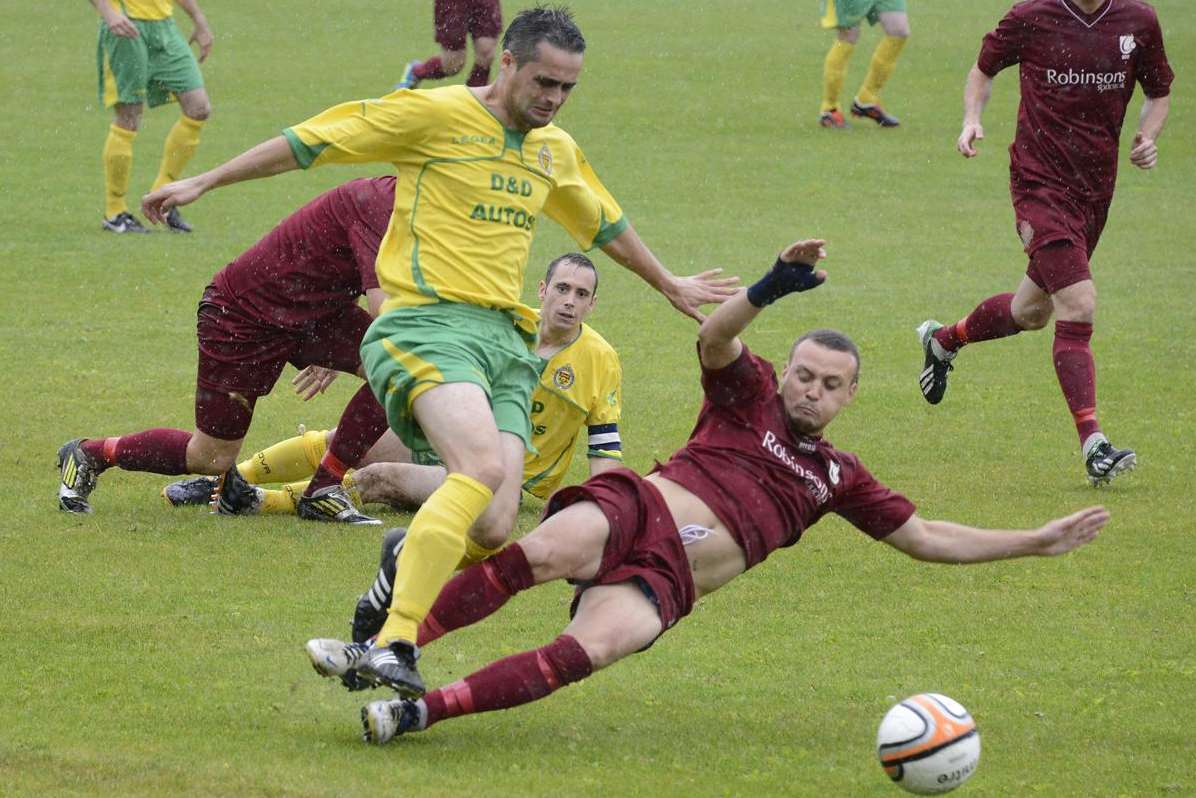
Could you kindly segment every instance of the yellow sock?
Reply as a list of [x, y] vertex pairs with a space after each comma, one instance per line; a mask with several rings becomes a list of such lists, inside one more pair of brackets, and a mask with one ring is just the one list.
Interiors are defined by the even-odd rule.
[[342, 479], [342, 486], [355, 506], [359, 508], [364, 506], [365, 503], [358, 487], [355, 482], [353, 469], [348, 469]]
[[880, 101], [879, 93], [895, 69], [897, 59], [906, 42], [906, 37], [886, 36], [880, 41], [875, 49], [863, 84], [857, 96], [857, 101], [864, 105], [877, 105]]
[[466, 552], [468, 531], [490, 502], [493, 492], [483, 484], [463, 474], [452, 473], [423, 505], [413, 518], [403, 547], [398, 558], [393, 595], [386, 622], [378, 635], [377, 644], [383, 647], [396, 640], [415, 641], [419, 625], [424, 619], [441, 590]]
[[155, 190], [161, 186], [179, 179], [185, 167], [196, 151], [204, 121], [192, 119], [182, 114], [171, 129], [166, 138], [158, 175], [152, 187]]
[[138, 132], [119, 127], [113, 123], [110, 128], [103, 150], [103, 161], [105, 181], [105, 218], [110, 219], [119, 214], [128, 210], [126, 199], [133, 157], [133, 141]]
[[306, 432], [301, 435], [284, 440], [254, 454], [238, 465], [238, 470], [245, 479], [253, 484], [264, 484], [300, 480], [313, 476], [327, 448], [327, 431], [319, 430]]
[[280, 489], [266, 489], [262, 491], [264, 495], [262, 504], [259, 510], [260, 514], [283, 514], [292, 515], [296, 513], [298, 500], [303, 494], [310, 480], [304, 480], [283, 485]]
[[828, 52], [824, 62], [823, 83], [823, 96], [820, 111], [825, 112], [838, 108], [838, 98], [844, 81], [847, 65], [854, 49], [854, 44], [836, 39]]
[[465, 553], [458, 564], [456, 570], [462, 570], [485, 560], [497, 553], [502, 547], [491, 549], [486, 548], [475, 542], [471, 537], [467, 536], [465, 543]]

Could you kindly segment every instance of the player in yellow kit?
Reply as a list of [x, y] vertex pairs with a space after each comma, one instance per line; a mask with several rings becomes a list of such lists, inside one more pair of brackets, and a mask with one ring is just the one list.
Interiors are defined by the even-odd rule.
[[[198, 61], [173, 21], [173, 0], [91, 0], [101, 18], [97, 51], [100, 102], [106, 107], [114, 107], [114, 118], [104, 146], [105, 208], [102, 229], [117, 233], [142, 233], [149, 232], [128, 209], [126, 197], [133, 156], [133, 145], [146, 101], [153, 108], [177, 98], [182, 114], [167, 136], [154, 189], [178, 179], [198, 146], [201, 129], [211, 109], [198, 64], [207, 58], [213, 43], [213, 34], [196, 0], [179, 0], [178, 4], [192, 18], [194, 29], [190, 39], [201, 49]], [[165, 218], [169, 228], [177, 233], [191, 230], [176, 208]]]
[[536, 7], [518, 14], [504, 36], [498, 79], [487, 87], [456, 86], [423, 91], [401, 90], [383, 98], [340, 104], [204, 174], [168, 185], [142, 198], [148, 219], [160, 223], [168, 211], [222, 185], [324, 163], [392, 162], [399, 170], [394, 212], [376, 264], [380, 285], [390, 298], [362, 342], [362, 358], [371, 386], [403, 443], [414, 451], [432, 448], [446, 466], [447, 478], [415, 515], [399, 559], [390, 613], [362, 673], [407, 695], [421, 695], [424, 687], [416, 666], [416, 632], [443, 585], [461, 561], [486, 557], [504, 541], [490, 540], [480, 547], [467, 533], [485, 512], [504, 514], [519, 499], [524, 453], [530, 442], [530, 395], [538, 379], [539, 360], [531, 350], [536, 328], [534, 312], [519, 301], [533, 231], [545, 214], [562, 225], [584, 249], [598, 247], [660, 291], [682, 312], [701, 319], [700, 304], [725, 300], [736, 289], [713, 271], [682, 279], [669, 273], [637, 236], [570, 136], [551, 122], [578, 82], [586, 43], [567, 9]]
[[823, 80], [823, 94], [819, 117], [820, 126], [832, 128], [849, 128], [840, 108], [839, 96], [848, 63], [860, 34], [861, 23], [865, 20], [871, 25], [880, 23], [885, 35], [875, 48], [865, 79], [850, 108], [852, 116], [870, 119], [882, 127], [898, 127], [899, 120], [886, 112], [880, 104], [880, 92], [895, 68], [898, 57], [911, 33], [905, 0], [823, 0], [822, 28], [836, 29], [836, 38], [824, 61]]

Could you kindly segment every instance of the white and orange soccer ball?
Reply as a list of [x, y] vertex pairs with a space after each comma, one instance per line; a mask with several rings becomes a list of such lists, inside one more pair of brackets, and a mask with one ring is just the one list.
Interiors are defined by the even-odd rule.
[[949, 697], [934, 693], [924, 693], [909, 697], [892, 707], [881, 721], [877, 737], [877, 751], [882, 767], [892, 780], [907, 791], [923, 795], [945, 793], [964, 783], [975, 772], [980, 756], [980, 738], [975, 722], [963, 706]]

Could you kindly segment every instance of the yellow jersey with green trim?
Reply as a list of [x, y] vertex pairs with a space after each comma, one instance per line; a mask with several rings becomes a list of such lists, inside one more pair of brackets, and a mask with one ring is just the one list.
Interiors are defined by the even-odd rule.
[[621, 209], [599, 180], [578, 146], [566, 132], [552, 124], [523, 133], [505, 128], [467, 86], [454, 86], [425, 90], [400, 90], [382, 98], [343, 103], [283, 131], [297, 162], [304, 168], [330, 163], [391, 162], [398, 170], [394, 210], [375, 263], [380, 285], [389, 297], [382, 310], [446, 301], [510, 311], [527, 335], [536, 334], [536, 313], [521, 302], [524, 274], [533, 234], [543, 214], [557, 222], [586, 250], [606, 244], [628, 227]]
[[578, 338], [549, 359], [532, 397], [532, 442], [539, 452], [525, 459], [523, 490], [545, 499], [556, 489], [570, 466], [582, 426], [588, 426], [588, 456], [622, 459], [622, 448], [617, 426], [621, 412], [621, 366], [616, 350], [598, 333], [584, 323]]
[[122, 13], [130, 18], [151, 21], [163, 20], [171, 17], [173, 12], [173, 0], [109, 0], [109, 5], [114, 10]]

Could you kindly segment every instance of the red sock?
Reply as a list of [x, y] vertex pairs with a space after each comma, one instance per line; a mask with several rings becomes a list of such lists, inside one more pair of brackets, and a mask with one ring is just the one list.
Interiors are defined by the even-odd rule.
[[347, 405], [337, 425], [331, 446], [327, 450], [304, 495], [311, 496], [315, 491], [341, 482], [347, 469], [355, 466], [385, 431], [388, 425], [385, 412], [366, 384], [361, 387]]
[[489, 83], [490, 75], [490, 66], [483, 66], [475, 63], [466, 82], [466, 86], [477, 87], [484, 86]]
[[124, 470], [149, 472], [167, 475], [179, 475], [189, 473], [186, 455], [187, 446], [193, 434], [183, 430], [164, 428], [157, 428], [125, 436], [85, 440], [81, 445], [85, 452], [103, 463], [105, 467], [116, 466]]
[[510, 708], [537, 700], [568, 684], [582, 680], [592, 673], [593, 667], [588, 655], [577, 641], [569, 635], [562, 635], [546, 646], [501, 659], [459, 681], [428, 693], [423, 699], [427, 714], [425, 728], [441, 720], [462, 715]]
[[1096, 390], [1095, 365], [1090, 346], [1093, 327], [1091, 323], [1068, 321], [1056, 321], [1053, 349], [1053, 360], [1058, 380], [1073, 419], [1082, 445], [1090, 435], [1101, 431], [1096, 418]]
[[1007, 293], [991, 297], [983, 301], [966, 317], [955, 324], [942, 327], [933, 334], [936, 341], [947, 351], [955, 351], [969, 343], [984, 341], [1015, 335], [1021, 330], [1014, 321], [1011, 310], [1013, 294]]
[[432, 80], [446, 77], [440, 56], [434, 56], [416, 65], [413, 69], [414, 76], [419, 80]]
[[533, 573], [524, 553], [518, 543], [513, 543], [485, 561], [465, 569], [447, 583], [418, 630], [417, 644], [423, 646], [454, 630], [477, 622], [497, 611], [516, 593], [531, 587], [534, 583]]

